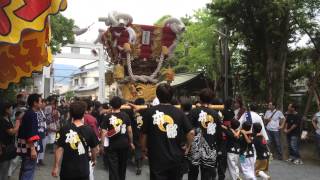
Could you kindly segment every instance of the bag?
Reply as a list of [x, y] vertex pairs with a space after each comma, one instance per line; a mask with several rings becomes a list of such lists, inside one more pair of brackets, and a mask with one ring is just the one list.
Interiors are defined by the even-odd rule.
[[245, 113], [246, 121], [247, 123], [248, 121], [250, 125], [251, 124], [252, 126], [253, 120], [252, 122], [252, 117], [250, 111], [248, 111]]
[[17, 156], [17, 152], [16, 152], [17, 150], [15, 144], [12, 144], [8, 145], [0, 145], [0, 162], [1, 162], [13, 159]]
[[301, 134], [301, 140], [306, 140], [308, 137], [308, 132], [305, 130], [303, 130]]
[[275, 110], [272, 115], [271, 115], [269, 119], [270, 119], [270, 121], [269, 122], [265, 122], [264, 120], [265, 127], [266, 126], [271, 122], [271, 118], [272, 119], [275, 114], [277, 111], [278, 110]]

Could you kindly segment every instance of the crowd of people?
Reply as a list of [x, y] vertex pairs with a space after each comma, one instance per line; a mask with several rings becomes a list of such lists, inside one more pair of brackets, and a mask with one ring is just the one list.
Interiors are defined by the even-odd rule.
[[[299, 143], [301, 135], [301, 121], [302, 117], [297, 111], [297, 105], [293, 103], [288, 104], [288, 110], [284, 113], [279, 110], [274, 102], [268, 103], [268, 109], [263, 116], [258, 114], [256, 105], [252, 102], [249, 107], [245, 107], [241, 99], [226, 99], [224, 103], [216, 100], [212, 89], [204, 89], [200, 91], [198, 101], [194, 102], [188, 98], [175, 99], [173, 89], [167, 84], [159, 84], [156, 90], [157, 100], [151, 103], [139, 98], [133, 102], [129, 102], [116, 96], [111, 99], [109, 103], [102, 104], [97, 101], [74, 99], [71, 103], [61, 99], [58, 107], [58, 99], [52, 96], [44, 100], [39, 94], [32, 94], [27, 97], [19, 94], [15, 105], [5, 102], [1, 102], [0, 111], [0, 180], [8, 180], [16, 168], [20, 165], [19, 180], [33, 180], [36, 166], [46, 166], [46, 154], [54, 152], [54, 163], [51, 176], [58, 177], [62, 180], [94, 180], [94, 170], [97, 158], [102, 158], [110, 180], [126, 180], [127, 161], [134, 159], [137, 175], [141, 175], [143, 161], [149, 161], [150, 180], [181, 180], [186, 173], [189, 180], [197, 180], [200, 176], [202, 180], [225, 179], [227, 170], [231, 180], [243, 179], [254, 180], [258, 177], [265, 179], [271, 179], [268, 173], [269, 161], [272, 155], [278, 159], [283, 160], [282, 142], [280, 136], [281, 132], [286, 133], [289, 157], [286, 161], [299, 165], [303, 164], [299, 152]], [[316, 132], [317, 144], [320, 153], [320, 110], [314, 116], [312, 121]], [[212, 108], [212, 105], [224, 104], [224, 109]]]

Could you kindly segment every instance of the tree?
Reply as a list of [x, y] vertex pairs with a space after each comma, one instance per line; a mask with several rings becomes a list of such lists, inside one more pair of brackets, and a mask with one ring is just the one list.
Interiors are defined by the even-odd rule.
[[294, 19], [297, 15], [292, 13], [294, 9], [301, 8], [301, 3], [297, 8], [293, 0], [244, 0], [240, 1], [236, 0], [230, 0], [226, 1], [220, 0], [215, 0], [209, 5], [212, 15], [220, 17], [224, 19], [224, 23], [228, 26], [229, 30], [240, 34], [239, 36], [242, 49], [240, 52], [240, 61], [245, 69], [240, 70], [244, 84], [243, 88], [249, 88], [246, 93], [251, 95], [250, 100], [257, 100], [257, 89], [259, 90], [258, 99], [263, 100], [277, 100], [282, 108], [285, 89], [285, 84], [288, 55], [290, 51], [289, 44], [296, 40], [297, 34], [297, 27]]
[[73, 91], [69, 91], [67, 92], [66, 92], [65, 96], [67, 101], [70, 101], [74, 96], [75, 98], [75, 92]]
[[204, 72], [206, 77], [212, 80], [219, 80], [220, 62], [218, 57], [219, 55], [218, 46], [218, 38], [214, 32], [214, 29], [216, 29], [216, 18], [212, 17], [207, 9], [200, 9], [192, 16], [186, 16], [180, 19], [186, 24], [186, 32], [182, 36], [175, 52], [175, 55], [172, 62], [176, 62], [171, 64], [177, 73], [186, 72]]
[[74, 43], [74, 34], [72, 30], [74, 26], [74, 21], [73, 19], [69, 19], [65, 17], [61, 14], [60, 13], [56, 15], [50, 17], [50, 21], [52, 30], [52, 37], [50, 46], [53, 54], [60, 52], [62, 46], [63, 46], [69, 43]]
[[296, 0], [292, 10], [292, 14], [294, 14], [294, 21], [297, 25], [299, 30], [302, 35], [306, 35], [309, 39], [313, 47], [310, 54], [312, 55], [311, 60], [312, 58], [312, 65], [314, 65], [314, 73], [308, 77], [309, 81], [308, 86], [309, 88], [307, 92], [308, 93], [308, 97], [303, 115], [307, 115], [308, 111], [309, 111], [313, 96], [315, 93], [318, 100], [320, 100], [319, 91], [317, 91], [318, 86], [318, 82], [320, 79], [320, 23], [319, 19], [320, 13], [320, 0], [314, 0], [310, 1], [306, 0]]

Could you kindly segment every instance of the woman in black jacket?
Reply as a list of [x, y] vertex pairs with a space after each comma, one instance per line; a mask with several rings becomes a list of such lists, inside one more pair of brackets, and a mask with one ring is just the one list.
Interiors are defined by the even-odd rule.
[[8, 155], [4, 152], [9, 152], [9, 148], [10, 150], [10, 154], [15, 154], [14, 149], [15, 140], [15, 136], [17, 133], [20, 125], [20, 121], [18, 119], [16, 122], [15, 127], [11, 121], [12, 112], [13, 112], [12, 108], [12, 104], [8, 103], [2, 103], [0, 106], [0, 180], [7, 180], [8, 178], [8, 171], [10, 166], [10, 162], [11, 160]]

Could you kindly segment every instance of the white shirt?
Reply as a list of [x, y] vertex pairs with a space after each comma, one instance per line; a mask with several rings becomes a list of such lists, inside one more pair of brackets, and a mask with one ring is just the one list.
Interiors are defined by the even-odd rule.
[[[261, 127], [262, 125], [262, 131], [261, 129], [262, 134], [266, 140], [267, 142], [269, 139], [267, 133], [265, 129], [265, 127], [262, 119], [260, 115], [255, 112], [251, 111], [250, 112], [252, 120], [252, 123], [260, 123]], [[244, 113], [239, 120], [240, 124], [240, 127], [242, 127], [242, 124], [247, 120], [246, 117], [246, 113]]]
[[316, 122], [318, 129], [317, 128], [316, 133], [320, 135], [320, 112], [316, 113], [314, 116], [316, 119], [315, 118]]
[[240, 108], [236, 109], [234, 111], [235, 116], [234, 119], [236, 119], [240, 110]]
[[160, 102], [158, 98], [157, 97], [153, 100], [152, 105], [152, 106], [156, 106], [160, 104]]
[[[267, 130], [272, 131], [279, 131], [280, 124], [280, 120], [285, 118], [282, 112], [278, 110], [274, 109], [276, 110], [271, 111], [271, 110], [266, 111], [264, 118], [267, 119], [271, 118], [271, 120], [267, 125]], [[274, 111], [275, 113], [273, 116]], [[272, 119], [271, 117], [272, 115]]]

